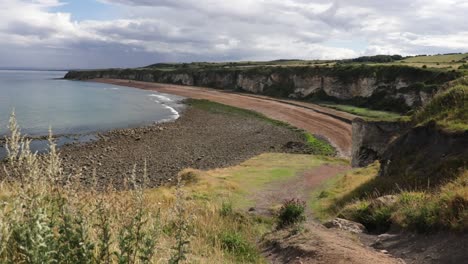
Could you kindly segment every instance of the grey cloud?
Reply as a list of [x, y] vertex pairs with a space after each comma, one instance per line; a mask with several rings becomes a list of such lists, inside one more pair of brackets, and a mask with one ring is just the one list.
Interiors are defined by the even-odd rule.
[[[208, 0], [99, 0], [111, 4], [121, 12], [119, 19], [103, 21], [73, 21], [69, 18], [60, 17], [60, 23], [50, 18], [53, 11], [44, 6], [35, 9], [29, 5], [28, 10], [33, 11], [39, 24], [28, 23], [28, 17], [21, 17], [23, 1], [7, 0], [11, 3], [16, 3], [18, 15], [0, 14], [5, 22], [0, 21], [0, 36], [5, 44], [21, 43], [15, 46], [17, 50], [25, 49], [37, 51], [30, 58], [39, 58], [41, 54], [56, 54], [54, 60], [69, 65], [89, 67], [106, 66], [132, 66], [148, 64], [159, 61], [189, 61], [198, 60], [207, 61], [294, 58], [310, 59], [317, 58], [340, 58], [379, 53], [398, 53], [409, 54], [447, 52], [459, 51], [468, 40], [468, 21], [466, 1], [455, 0], [413, 1], [401, 0], [389, 1], [367, 0], [271, 0], [267, 1], [255, 0], [222, 1]], [[357, 45], [348, 45], [357, 39]], [[445, 44], [439, 39], [447, 39]]]

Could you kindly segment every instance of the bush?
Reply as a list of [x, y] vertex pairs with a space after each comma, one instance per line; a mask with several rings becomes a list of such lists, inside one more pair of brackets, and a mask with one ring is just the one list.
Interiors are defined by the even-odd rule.
[[306, 204], [305, 202], [298, 199], [293, 199], [289, 200], [285, 200], [279, 212], [278, 219], [278, 227], [281, 228], [289, 226], [305, 221], [306, 217], [305, 216], [305, 212]]
[[339, 217], [340, 217], [361, 223], [371, 232], [377, 233], [381, 233], [387, 231], [391, 224], [391, 215], [392, 209], [387, 206], [376, 206], [367, 200], [356, 202], [347, 206], [340, 212]]
[[222, 248], [226, 251], [234, 255], [237, 260], [241, 262], [254, 262], [258, 258], [258, 254], [256, 248], [247, 241], [245, 239], [241, 234], [235, 231], [231, 231], [229, 232], [225, 232], [220, 235], [219, 238]]

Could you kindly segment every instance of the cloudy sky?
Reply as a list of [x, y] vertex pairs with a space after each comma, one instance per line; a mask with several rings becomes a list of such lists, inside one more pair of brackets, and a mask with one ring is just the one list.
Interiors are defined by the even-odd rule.
[[307, 59], [322, 59], [345, 58], [376, 54], [401, 54], [406, 55], [443, 53], [468, 51], [468, 0], [338, 0], [334, 1], [316, 0], [0, 0], [0, 67], [88, 68], [141, 66], [157, 62], [264, 60], [292, 58]]

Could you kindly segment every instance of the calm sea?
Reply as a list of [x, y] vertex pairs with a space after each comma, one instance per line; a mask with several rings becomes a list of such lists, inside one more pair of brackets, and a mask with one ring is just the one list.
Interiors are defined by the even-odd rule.
[[54, 71], [18, 71], [0, 70], [0, 135], [6, 134], [7, 124], [10, 113], [14, 109], [23, 133], [33, 136], [46, 135], [50, 125], [55, 134], [78, 134], [109, 130], [109, 129], [133, 127], [154, 122], [177, 119], [179, 110], [182, 106], [180, 103], [181, 97], [136, 89], [105, 84], [57, 79], [63, 77], [66, 72]]
[[[158, 122], [174, 120], [179, 117], [179, 112], [184, 106], [180, 103], [183, 97], [105, 84], [57, 79], [63, 77], [66, 72], [56, 71], [22, 71], [0, 70], [0, 138], [8, 133], [7, 125], [10, 114], [14, 110], [22, 133], [32, 137], [47, 135], [50, 125], [55, 135], [65, 135], [58, 138], [58, 145], [79, 141], [83, 142], [94, 140], [93, 132], [100, 132], [112, 129], [134, 127]], [[41, 152], [48, 148], [45, 140], [35, 140], [32, 144], [32, 149]], [[0, 159], [5, 156], [5, 151], [0, 142]]]

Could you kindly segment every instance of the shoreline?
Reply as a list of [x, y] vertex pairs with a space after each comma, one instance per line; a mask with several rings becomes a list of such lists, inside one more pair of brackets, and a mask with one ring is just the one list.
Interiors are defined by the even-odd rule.
[[[270, 118], [284, 122], [313, 134], [327, 139], [338, 152], [340, 157], [349, 158], [351, 154], [352, 138], [351, 140], [352, 128], [350, 121], [354, 116], [349, 114], [308, 103], [296, 103], [292, 104], [289, 100], [283, 100], [262, 96], [234, 93], [209, 88], [145, 82], [139, 81], [119, 79], [104, 79], [92, 79], [86, 81], [102, 83], [135, 88], [182, 96], [187, 98], [200, 99], [204, 99], [223, 104], [253, 111], [260, 113]], [[327, 113], [334, 115], [340, 115], [342, 118], [336, 118]]]
[[150, 187], [160, 186], [174, 181], [177, 175], [183, 170], [188, 168], [205, 170], [233, 166], [265, 152], [274, 152], [307, 154], [311, 153], [301, 132], [286, 127], [273, 124], [260, 119], [240, 115], [215, 111], [209, 111], [195, 107], [189, 103], [181, 113], [180, 118], [174, 121], [127, 129], [115, 129], [98, 135], [98, 140], [82, 144], [65, 145], [59, 149], [62, 158], [66, 174], [81, 175], [79, 180], [84, 184], [91, 184], [94, 172], [100, 187], [111, 185], [117, 189], [125, 187], [124, 179], [130, 176], [135, 165], [139, 176], [143, 171], [146, 159]]

